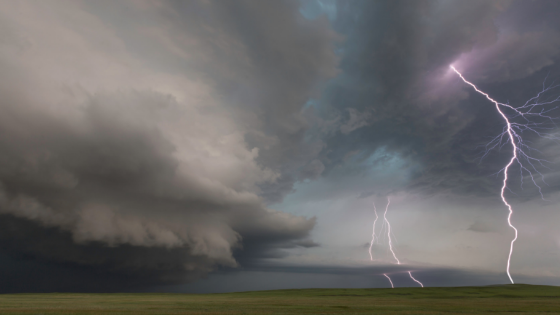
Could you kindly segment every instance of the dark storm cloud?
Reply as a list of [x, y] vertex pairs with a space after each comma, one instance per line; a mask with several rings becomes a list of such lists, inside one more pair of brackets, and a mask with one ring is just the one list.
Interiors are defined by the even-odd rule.
[[[187, 66], [202, 70], [217, 86], [223, 99], [228, 103], [230, 114], [250, 128], [245, 135], [248, 148], [259, 148], [258, 163], [282, 174], [280, 180], [261, 184], [262, 196], [269, 202], [278, 202], [291, 191], [299, 170], [312, 160], [322, 147], [321, 142], [313, 145], [304, 144], [302, 140], [309, 125], [302, 113], [302, 108], [310, 97], [320, 95], [320, 87], [326, 80], [335, 76], [337, 72], [333, 44], [341, 39], [332, 31], [326, 16], [310, 22], [298, 13], [299, 1], [251, 1], [217, 2], [177, 1], [163, 10], [167, 32], [180, 32], [186, 28], [212, 58], [204, 57], [209, 61]], [[242, 47], [243, 59], [228, 49], [229, 45]], [[190, 48], [190, 43], [186, 41], [173, 44], [186, 51]], [[106, 17], [118, 25], [123, 24], [121, 16]], [[135, 21], [142, 16], [132, 15], [129, 20]], [[307, 177], [307, 168], [302, 176]]]
[[[267, 209], [265, 198], [278, 200], [292, 189], [299, 168], [307, 164], [318, 150], [307, 151], [300, 144], [307, 125], [300, 111], [309, 96], [317, 93], [318, 84], [336, 74], [336, 59], [331, 48], [337, 38], [325, 19], [310, 21], [299, 15], [297, 2], [261, 1], [217, 2], [208, 1], [34, 2], [3, 3], [0, 13], [2, 28], [0, 64], [0, 214], [0, 249], [13, 260], [30, 259], [39, 269], [59, 271], [65, 266], [87, 279], [92, 271], [103, 275], [90, 288], [118, 288], [189, 281], [212, 270], [239, 266], [240, 262], [284, 255], [283, 248], [318, 246], [308, 237], [316, 218], [305, 218]], [[305, 172], [307, 178], [321, 173], [320, 163], [312, 162]], [[3, 283], [3, 291], [9, 291], [9, 281]], [[109, 279], [123, 279], [119, 286]], [[73, 288], [71, 284], [49, 288]], [[86, 290], [89, 286], [73, 286]]]
[[[503, 130], [496, 110], [448, 71], [452, 62], [499, 100], [525, 100], [540, 89], [544, 76], [557, 64], [560, 47], [557, 22], [555, 1], [542, 1], [535, 8], [522, 1], [315, 1], [314, 14], [301, 14], [299, 1], [62, 1], [0, 3], [0, 253], [0, 270], [14, 270], [15, 274], [4, 278], [2, 290], [31, 290], [32, 277], [19, 277], [32, 267], [62, 281], [32, 290], [117, 290], [191, 281], [212, 271], [236, 267], [259, 268], [265, 259], [288, 257], [289, 251], [321, 246], [309, 237], [317, 219], [295, 216], [267, 208], [295, 190], [295, 183], [323, 179], [338, 184], [317, 189], [316, 194], [333, 199], [339, 189], [363, 197], [386, 194], [392, 190], [411, 190], [429, 195], [444, 192], [484, 195], [497, 190], [500, 180], [489, 176], [503, 166], [508, 156], [494, 151], [479, 164], [479, 145]], [[386, 173], [377, 187], [344, 184], [364, 175], [367, 168]], [[546, 156], [557, 156], [558, 150], [549, 143], [534, 141]], [[474, 232], [492, 232], [488, 226], [476, 222], [463, 228]], [[560, 181], [554, 172], [544, 193], [557, 191]], [[393, 172], [405, 169], [408, 175], [392, 183]], [[422, 272], [449, 275], [440, 269], [423, 268]], [[527, 190], [519, 198], [532, 199], [535, 191]], [[71, 280], [72, 276], [92, 284], [80, 286]], [[383, 266], [374, 272], [404, 271]], [[449, 277], [468, 284], [468, 276]], [[560, 76], [552, 70], [550, 79]]]
[[[503, 122], [493, 106], [481, 96], [474, 93], [454, 74], [449, 72], [449, 64], [455, 64], [481, 83], [481, 88], [503, 101], [524, 102], [538, 92], [551, 65], [555, 65], [560, 52], [556, 34], [560, 29], [551, 15], [545, 15], [549, 22], [542, 22], [543, 15], [534, 14], [523, 23], [537, 27], [516, 28], [512, 26], [527, 3], [520, 1], [339, 1], [334, 28], [345, 37], [345, 42], [340, 46], [341, 74], [327, 87], [325, 96], [318, 107], [320, 114], [325, 120], [341, 117], [348, 122], [337, 132], [323, 136], [326, 146], [319, 158], [326, 166], [324, 174], [337, 181], [349, 180], [348, 174], [332, 173], [333, 169], [346, 162], [347, 155], [354, 151], [354, 163], [361, 164], [365, 171], [369, 166], [366, 162], [377, 150], [384, 149], [388, 154], [411, 162], [409, 166], [410, 179], [405, 189], [427, 193], [448, 192], [483, 195], [496, 192], [500, 178], [488, 177], [507, 164], [508, 154], [493, 152], [480, 163], [481, 151], [480, 145], [502, 132]], [[552, 12], [557, 4], [553, 1], [541, 1], [539, 13], [547, 10], [542, 7], [547, 5]], [[530, 135], [526, 135], [540, 149], [545, 148]]]
[[[173, 146], [146, 121], [142, 123], [123, 122], [123, 118], [130, 108], [119, 114], [114, 114], [119, 102], [106, 97], [89, 105], [84, 114], [86, 130], [75, 130], [44, 117], [38, 122], [28, 113], [20, 113], [12, 107], [11, 118], [26, 126], [24, 134], [4, 118], [1, 142], [3, 153], [1, 171], [2, 191], [0, 195], [1, 212], [36, 221], [47, 227], [56, 227], [70, 232], [39, 246], [26, 250], [41, 249], [35, 255], [48, 254], [45, 258], [88, 265], [98, 263], [82, 254], [94, 251], [86, 250], [88, 242], [97, 242], [111, 247], [126, 246], [140, 246], [135, 255], [128, 256], [125, 249], [106, 249], [93, 256], [116, 268], [127, 268], [128, 263], [138, 265], [143, 274], [166, 262], [177, 271], [207, 272], [215, 265], [236, 266], [231, 249], [242, 248], [244, 243], [261, 243], [270, 249], [281, 243], [289, 244], [292, 240], [306, 237], [315, 221], [287, 215], [265, 209], [256, 196], [243, 192], [225, 191], [202, 182], [187, 172], [183, 174], [179, 171], [178, 162], [173, 156]], [[142, 102], [151, 106], [173, 106], [157, 95], [133, 95], [131, 102], [137, 106]], [[118, 255], [118, 260], [105, 259], [104, 251]], [[38, 245], [34, 236], [25, 241]], [[164, 262], [149, 262], [156, 256]], [[6, 236], [5, 240], [13, 244], [14, 239]], [[160, 250], [170, 255], [156, 254]], [[67, 242], [64, 247], [58, 240]], [[113, 106], [110, 110], [102, 106]]]
[[321, 174], [324, 171], [325, 167], [322, 162], [316, 159], [310, 162], [302, 169], [300, 173], [301, 179], [309, 178], [310, 179], [317, 179]]

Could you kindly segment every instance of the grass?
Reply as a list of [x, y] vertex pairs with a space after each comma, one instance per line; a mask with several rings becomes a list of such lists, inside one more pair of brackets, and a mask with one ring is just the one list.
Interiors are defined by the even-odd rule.
[[560, 287], [524, 285], [505, 285], [503, 286], [440, 288], [355, 289], [316, 289], [265, 291], [221, 294], [124, 294], [79, 294], [71, 293], [27, 294], [0, 294], [0, 314], [32, 314], [36, 315], [59, 314], [247, 314], [512, 314], [560, 314]]

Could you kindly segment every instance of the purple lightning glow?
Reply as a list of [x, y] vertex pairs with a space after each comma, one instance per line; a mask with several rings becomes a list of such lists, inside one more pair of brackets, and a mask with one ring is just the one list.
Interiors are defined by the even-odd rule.
[[374, 242], [376, 238], [375, 230], [375, 226], [378, 219], [378, 215], [376, 210], [375, 203], [373, 203], [374, 211], [376, 217], [373, 223], [373, 227], [372, 238], [369, 249], [370, 260], [374, 261], [373, 260], [372, 251], [372, 247]]
[[390, 203], [390, 197], [388, 197], [388, 201], [384, 214], [384, 220], [386, 223], [388, 228], [387, 231], [388, 238], [389, 248], [394, 258], [397, 262], [397, 264], [401, 265], [400, 264], [400, 262], [395, 253], [392, 247], [391, 232], [391, 227], [389, 222], [386, 216]]
[[[484, 96], [495, 105], [496, 109], [505, 121], [506, 125], [503, 132], [486, 145], [486, 151], [483, 157], [487, 155], [490, 150], [504, 145], [509, 141], [512, 145], [512, 157], [504, 168], [497, 173], [504, 171], [503, 184], [501, 190], [500, 195], [503, 202], [509, 210], [507, 221], [509, 226], [514, 230], [515, 234], [510, 244], [510, 249], [507, 262], [506, 272], [512, 284], [514, 283], [510, 273], [510, 264], [514, 243], [517, 239], [518, 235], [518, 230], [512, 225], [511, 220], [513, 212], [512, 206], [508, 203], [504, 195], [508, 180], [508, 171], [515, 161], [519, 164], [521, 171], [521, 181], [524, 171], [530, 175], [532, 181], [539, 190], [542, 198], [544, 199], [541, 188], [534, 179], [533, 172], [538, 173], [544, 183], [544, 176], [536, 169], [535, 164], [543, 165], [543, 163], [548, 161], [532, 157], [528, 152], [537, 150], [531, 147], [524, 142], [521, 134], [526, 131], [534, 133], [540, 137], [556, 140], [559, 139], [553, 135], [541, 132], [543, 128], [543, 123], [533, 121], [529, 119], [536, 116], [554, 123], [554, 118], [546, 114], [556, 108], [545, 110], [543, 107], [560, 101], [560, 96], [554, 99], [549, 99], [541, 103], [539, 99], [543, 94], [559, 86], [558, 85], [546, 87], [543, 85], [542, 91], [530, 99], [522, 106], [518, 107], [514, 107], [508, 104], [501, 103], [491, 98], [488, 94], [481, 91], [472, 83], [466, 80], [460, 72], [451, 64], [450, 68], [466, 83], [472, 87], [475, 91]], [[523, 123], [511, 122], [510, 120], [502, 110], [502, 108], [508, 108], [516, 114], [511, 118], [520, 117], [523, 119]], [[504, 138], [507, 134], [507, 140], [503, 143]]]
[[394, 287], [393, 283], [391, 279], [387, 274], [383, 274], [389, 281], [391, 285], [392, 288], [394, 288]]
[[423, 284], [412, 276], [411, 271], [408, 271], [409, 274], [412, 280], [413, 280], [419, 284], [422, 286], [420, 287], [424, 287]]

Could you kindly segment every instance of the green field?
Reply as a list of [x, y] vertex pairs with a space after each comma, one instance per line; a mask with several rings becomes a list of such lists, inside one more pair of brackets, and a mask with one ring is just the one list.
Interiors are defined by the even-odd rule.
[[504, 314], [508, 313], [525, 314], [560, 314], [560, 287], [524, 285], [506, 285], [504, 286], [440, 288], [355, 289], [321, 289], [287, 290], [218, 294], [101, 294], [69, 294], [61, 293], [39, 294], [0, 294], [0, 314], [170, 314], [453, 314], [457, 313], [478, 314]]

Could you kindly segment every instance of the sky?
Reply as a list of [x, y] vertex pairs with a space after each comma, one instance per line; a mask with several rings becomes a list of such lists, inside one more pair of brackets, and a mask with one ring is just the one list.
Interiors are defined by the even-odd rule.
[[506, 269], [514, 231], [508, 224], [508, 209], [500, 197], [506, 164], [512, 159], [512, 143], [500, 136], [508, 127], [493, 103], [460, 79], [451, 66], [500, 104], [513, 123], [528, 123], [505, 106], [521, 107], [529, 100], [551, 103], [534, 108], [531, 129], [517, 129], [532, 157], [534, 168], [524, 169], [516, 162], [510, 167], [504, 196], [513, 209], [511, 221], [518, 231], [511, 258], [510, 273], [516, 283], [560, 285], [560, 134], [556, 123], [560, 77], [560, 2], [553, 0], [300, 0], [173, 1], [169, 0], [0, 1], [0, 292], [174, 292], [205, 293], [292, 288], [390, 288], [386, 273], [397, 287], [418, 287], [409, 274], [427, 286], [510, 284]]

